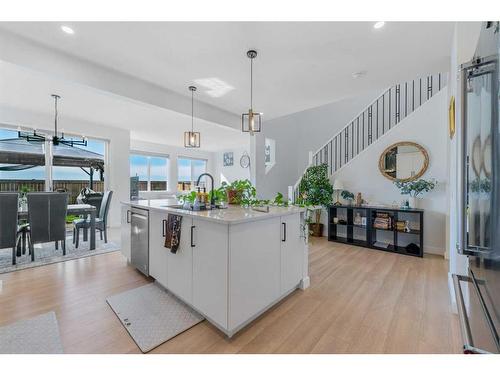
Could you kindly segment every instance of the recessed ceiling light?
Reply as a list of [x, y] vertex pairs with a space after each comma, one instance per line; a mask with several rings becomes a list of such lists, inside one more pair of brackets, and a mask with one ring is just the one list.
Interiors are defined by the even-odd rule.
[[357, 79], [365, 76], [367, 72], [365, 71], [358, 71], [360, 72], [356, 72], [352, 73], [352, 77], [355, 79]]
[[385, 21], [379, 21], [375, 23], [373, 27], [376, 29], [380, 29], [381, 28], [385, 25]]
[[61, 30], [68, 34], [74, 34], [74, 30], [71, 27], [63, 25], [62, 27], [61, 25]]

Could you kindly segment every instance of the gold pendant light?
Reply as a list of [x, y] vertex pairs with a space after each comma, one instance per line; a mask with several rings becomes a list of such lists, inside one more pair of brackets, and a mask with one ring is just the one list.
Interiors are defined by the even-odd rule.
[[257, 51], [253, 50], [249, 50], [247, 53], [247, 57], [250, 58], [251, 65], [250, 74], [251, 78], [250, 97], [250, 108], [247, 113], [242, 114], [242, 132], [248, 132], [252, 135], [257, 132], [261, 132], [262, 128], [262, 123], [263, 113], [253, 111], [253, 60], [257, 55]]
[[194, 86], [190, 86], [187, 88], [191, 91], [192, 101], [192, 122], [191, 131], [184, 132], [184, 147], [189, 148], [200, 148], [200, 132], [194, 132], [194, 92], [198, 89]]

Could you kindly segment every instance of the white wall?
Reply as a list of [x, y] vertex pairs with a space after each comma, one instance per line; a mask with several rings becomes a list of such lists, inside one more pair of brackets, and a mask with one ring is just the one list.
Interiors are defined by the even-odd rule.
[[[216, 153], [216, 176], [217, 184], [220, 184], [223, 180], [230, 183], [236, 180], [241, 180], [250, 179], [250, 170], [251, 166], [248, 168], [242, 168], [240, 165], [240, 159], [245, 152], [250, 155], [249, 145], [245, 147], [227, 149], [223, 151]], [[223, 166], [223, 154], [226, 152], [233, 152], [234, 162], [233, 166]]]
[[[212, 152], [203, 151], [195, 149], [191, 149], [163, 144], [146, 142], [137, 140], [131, 139], [130, 144], [130, 148], [131, 152], [143, 152], [164, 155], [168, 155], [170, 165], [167, 185], [168, 183], [168, 192], [142, 192], [139, 196], [147, 198], [160, 198], [177, 193], [177, 183], [178, 177], [177, 158], [182, 156], [207, 160], [207, 172], [216, 177], [217, 173], [216, 158], [216, 154]], [[217, 178], [215, 182], [217, 185]]]
[[[453, 139], [447, 142], [448, 157], [450, 166], [448, 175], [449, 181], [447, 212], [447, 252], [446, 254], [449, 259], [449, 281], [450, 297], [456, 309], [456, 304], [451, 275], [454, 274], [467, 274], [467, 257], [457, 253], [456, 245], [459, 241], [459, 231], [461, 230], [458, 213], [458, 208], [457, 204], [459, 195], [460, 174], [459, 173], [459, 162], [462, 153], [461, 148], [462, 137], [461, 136], [462, 127], [460, 115], [461, 101], [457, 79], [458, 72], [460, 65], [472, 59], [479, 36], [481, 22], [457, 22], [455, 26], [450, 55], [450, 66], [451, 78], [448, 87], [448, 102], [453, 95], [456, 101], [455, 108], [456, 133]], [[463, 285], [466, 300], [468, 294], [467, 285]]]
[[[380, 94], [384, 90], [376, 90], [351, 98], [345, 99], [319, 107], [270, 120], [264, 122], [263, 132], [255, 136], [256, 179], [257, 193], [263, 198], [273, 198], [278, 191], [287, 196], [287, 187], [294, 184], [307, 166], [309, 151], [317, 151], [325, 142], [346, 125]], [[264, 164], [264, 143], [266, 137], [276, 140], [276, 164], [266, 175]]]
[[[105, 126], [100, 124], [85, 122], [79, 120], [67, 119], [64, 124], [64, 128], [67, 134], [73, 133], [78, 134], [84, 133], [87, 137], [101, 139], [109, 141], [109, 145], [107, 157], [108, 162], [105, 168], [105, 186], [114, 192], [109, 214], [109, 226], [120, 226], [120, 201], [129, 199], [129, 158], [128, 158], [130, 143], [129, 131], [121, 129]], [[53, 117], [48, 115], [9, 108], [0, 106], [0, 123], [9, 124], [16, 128], [20, 124], [24, 126], [53, 131]]]
[[354, 193], [361, 192], [365, 200], [372, 205], [377, 203], [389, 205], [394, 203], [399, 204], [404, 198], [394, 184], [379, 172], [378, 163], [381, 153], [391, 144], [402, 141], [411, 141], [422, 145], [428, 152], [430, 161], [428, 170], [421, 178], [428, 179], [435, 178], [438, 182], [438, 188], [424, 196], [419, 203], [424, 210], [424, 251], [428, 253], [444, 254], [446, 247], [446, 226], [447, 204], [446, 190], [448, 183], [448, 165], [446, 151], [447, 136], [448, 132], [447, 107], [448, 95], [447, 90], [442, 90], [398, 125], [333, 175], [332, 182], [336, 178], [343, 182], [345, 189]]

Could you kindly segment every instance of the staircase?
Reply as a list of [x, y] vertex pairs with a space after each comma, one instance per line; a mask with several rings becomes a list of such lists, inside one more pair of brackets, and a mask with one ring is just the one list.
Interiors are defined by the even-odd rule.
[[[408, 116], [420, 107], [434, 95], [446, 86], [447, 74], [438, 73], [395, 85], [386, 90], [351, 121], [331, 138], [320, 148], [315, 152], [310, 153], [308, 167], [323, 164], [328, 164], [329, 177], [344, 167], [358, 155], [396, 126]], [[294, 203], [299, 196], [299, 185], [306, 168], [294, 186], [289, 188], [289, 197]]]

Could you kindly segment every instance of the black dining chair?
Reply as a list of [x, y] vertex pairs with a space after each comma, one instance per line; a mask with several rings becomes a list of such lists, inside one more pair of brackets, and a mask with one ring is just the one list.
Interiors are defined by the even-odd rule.
[[0, 195], [0, 249], [8, 248], [12, 248], [12, 264], [16, 265], [16, 256], [18, 236], [18, 193], [2, 193]]
[[28, 207], [29, 237], [29, 245], [32, 262], [35, 258], [34, 249], [35, 244], [40, 243], [55, 242], [56, 250], [59, 241], [61, 241], [61, 246], [63, 251], [63, 255], [66, 255], [66, 220], [68, 200], [68, 194], [64, 193], [50, 192], [43, 193], [27, 193]]
[[[109, 211], [110, 205], [112, 199], [113, 191], [106, 191], [103, 195], [99, 211], [99, 216], [95, 220], [95, 224], [96, 230], [100, 230], [100, 237], [102, 241], [104, 235], [104, 242], [107, 243], [107, 219]], [[80, 229], [84, 229], [84, 240], [86, 240], [88, 236], [86, 234], [90, 226], [90, 219], [78, 219], [73, 221], [74, 226], [73, 229], [73, 243], [75, 244], [75, 248], [78, 248], [79, 242]]]

